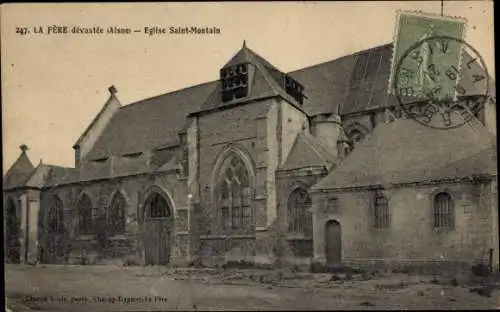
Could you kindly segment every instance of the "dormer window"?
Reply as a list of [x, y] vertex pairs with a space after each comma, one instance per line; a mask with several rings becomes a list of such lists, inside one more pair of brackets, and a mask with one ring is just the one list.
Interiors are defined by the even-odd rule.
[[225, 102], [241, 98], [246, 97], [248, 93], [248, 63], [244, 63], [233, 66], [221, 69], [220, 74], [221, 81], [222, 85], [222, 101]]
[[285, 91], [296, 100], [299, 104], [303, 104], [304, 94], [303, 96], [304, 87], [299, 83], [295, 80], [289, 76], [285, 76]]

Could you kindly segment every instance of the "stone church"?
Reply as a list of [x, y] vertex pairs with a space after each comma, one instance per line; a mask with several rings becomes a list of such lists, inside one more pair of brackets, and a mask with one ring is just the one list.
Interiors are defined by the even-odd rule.
[[22, 145], [20, 156], [3, 178], [5, 262], [18, 263], [164, 265], [187, 265], [195, 263], [212, 267], [233, 262], [269, 265], [309, 265], [316, 263], [329, 266], [357, 264], [467, 264], [483, 261], [498, 267], [499, 257], [495, 103], [492, 97], [476, 118], [463, 126], [448, 130], [439, 130], [421, 125], [400, 111], [396, 97], [387, 93], [393, 44], [386, 44], [320, 64], [285, 73], [244, 45], [220, 70], [220, 79], [124, 105], [120, 102], [116, 88], [112, 85], [107, 102], [74, 144], [75, 168], [40, 163], [35, 166], [29, 159], [27, 146]]

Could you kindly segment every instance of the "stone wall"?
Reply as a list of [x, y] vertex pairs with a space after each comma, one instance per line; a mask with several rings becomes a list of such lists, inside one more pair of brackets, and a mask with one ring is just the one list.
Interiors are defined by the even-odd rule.
[[[498, 245], [490, 235], [498, 236], [498, 227], [491, 220], [497, 207], [492, 198], [491, 184], [446, 184], [431, 186], [421, 186], [414, 188], [392, 188], [384, 191], [389, 200], [390, 218], [390, 227], [386, 229], [376, 229], [373, 225], [373, 192], [368, 190], [337, 193], [313, 193], [315, 243], [314, 250], [315, 260], [325, 263], [325, 240], [324, 233], [325, 223], [332, 219], [338, 221], [341, 226], [342, 260], [346, 262], [368, 262], [372, 261], [395, 262], [461, 262], [488, 261], [490, 248], [494, 249], [494, 255], [498, 254]], [[445, 190], [450, 193], [454, 202], [455, 228], [451, 230], [434, 229], [432, 210], [433, 195]], [[338, 211], [329, 211], [325, 201], [332, 197], [338, 198]]]
[[[276, 256], [283, 265], [300, 265], [309, 264], [312, 258], [313, 240], [298, 240], [295, 238], [287, 235], [288, 228], [287, 215], [287, 205], [288, 199], [293, 190], [298, 186], [308, 189], [326, 175], [324, 173], [312, 172], [308, 174], [304, 172], [300, 173], [296, 172], [279, 172], [277, 180], [277, 195], [278, 199], [277, 204], [278, 217], [276, 221], [271, 227], [272, 235], [270, 235]], [[311, 256], [307, 252], [310, 248]]]
[[[134, 176], [87, 182], [62, 186], [44, 191], [41, 209], [48, 210], [52, 196], [56, 195], [61, 199], [64, 209], [64, 223], [69, 237], [67, 258], [71, 262], [82, 262], [85, 257], [89, 263], [134, 261], [138, 264], [144, 263], [143, 224], [141, 220], [146, 194], [150, 189], [155, 188], [165, 194], [173, 206], [175, 238], [173, 240], [171, 250], [171, 263], [184, 263], [188, 261], [186, 252], [189, 242], [186, 238], [189, 234], [187, 220], [188, 200], [188, 192], [185, 179], [173, 173], [164, 173], [160, 174]], [[126, 234], [109, 238], [107, 242], [102, 242], [97, 235], [77, 236], [76, 228], [78, 215], [76, 208], [78, 198], [84, 193], [91, 198], [94, 216], [103, 215], [110, 204], [111, 198], [118, 190], [126, 199]], [[100, 223], [101, 227], [106, 225]]]

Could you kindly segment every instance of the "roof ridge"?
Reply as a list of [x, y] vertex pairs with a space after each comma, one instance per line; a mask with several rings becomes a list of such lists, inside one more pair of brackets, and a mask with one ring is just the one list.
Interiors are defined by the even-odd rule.
[[350, 53], [350, 54], [345, 55], [326, 61], [312, 65], [286, 72], [288, 73], [286, 74], [294, 74], [303, 70], [312, 69], [312, 68], [322, 66], [329, 63], [338, 61], [342, 59], [355, 56], [359, 54], [365, 53], [368, 51], [374, 50], [375, 49], [393, 45], [393, 42], [392, 42], [384, 44], [380, 45], [379, 45], [359, 51]]
[[219, 80], [220, 79], [214, 80], [207, 82], [201, 83], [172, 91], [171, 91], [153, 96], [146, 98], [127, 104], [120, 107], [120, 110], [123, 110], [137, 104], [141, 104], [144, 102], [164, 96], [169, 95], [171, 95], [185, 91], [189, 89], [195, 88], [208, 85], [217, 83]]

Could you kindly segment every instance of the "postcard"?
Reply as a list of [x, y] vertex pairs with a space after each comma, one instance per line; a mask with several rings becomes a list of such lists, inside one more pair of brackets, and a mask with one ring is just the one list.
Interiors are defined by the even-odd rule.
[[10, 3], [1, 5], [1, 35], [5, 300], [6, 311], [243, 310], [444, 309], [486, 309], [500, 306], [499, 272], [500, 256], [497, 173], [496, 106], [493, 1], [482, 1], [296, 2], [126, 3]]

